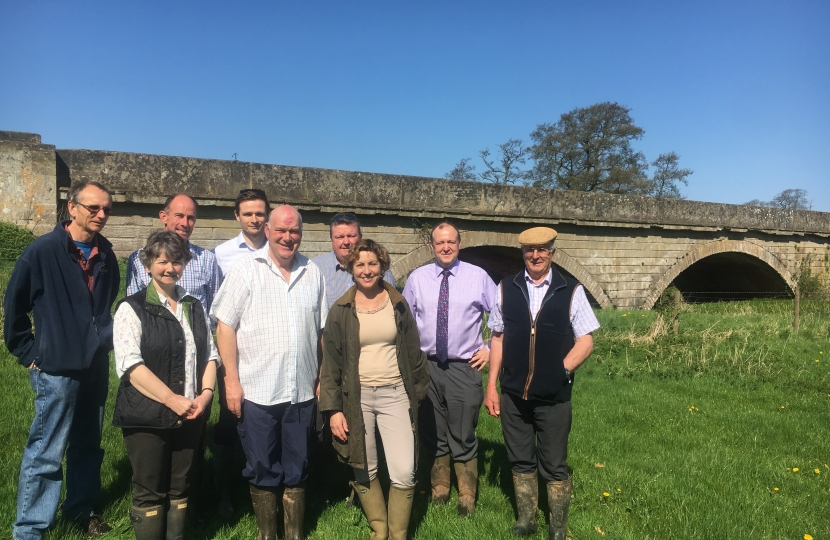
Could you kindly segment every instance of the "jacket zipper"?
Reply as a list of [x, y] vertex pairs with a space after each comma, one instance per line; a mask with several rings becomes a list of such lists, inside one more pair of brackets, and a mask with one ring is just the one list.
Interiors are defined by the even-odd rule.
[[529, 389], [532, 381], [535, 370], [535, 347], [538, 316], [546, 303], [555, 294], [555, 290], [544, 298], [535, 317], [533, 317], [530, 308], [530, 304], [529, 293], [522, 289], [522, 293], [523, 293], [527, 302], [529, 316], [531, 320], [531, 330], [529, 347], [528, 370], [528, 374], [522, 397], [523, 400], [528, 400]]

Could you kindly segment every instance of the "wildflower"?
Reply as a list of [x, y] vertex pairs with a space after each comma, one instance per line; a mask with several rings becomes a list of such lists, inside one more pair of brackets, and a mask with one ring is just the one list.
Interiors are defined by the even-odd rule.
[[786, 407], [783, 405], [779, 408], [783, 409]]
[[793, 467], [792, 472], [796, 473], [800, 470], [799, 469], [798, 467]]
[[821, 472], [819, 468], [815, 468], [814, 471], [815, 474], [820, 474]]
[[788, 472], [791, 472], [791, 468], [787, 467], [789, 468], [786, 468], [787, 473]]
[[604, 464], [600, 463], [596, 463], [594, 464], [595, 468], [601, 469], [605, 467]]
[[815, 362], [818, 363], [819, 363], [819, 359], [816, 359]]
[[603, 492], [603, 496], [607, 498], [608, 497], [610, 497], [610, 493], [606, 492]]
[[626, 313], [621, 316], [625, 317], [628, 316], [628, 313]]
[[813, 537], [809, 534], [805, 534], [804, 536], [804, 540], [813, 540]]
[[774, 490], [776, 492], [780, 491], [779, 490], [779, 489], [778, 487], [774, 487], [773, 491]]
[[616, 491], [619, 493], [621, 493], [622, 489], [621, 491], [621, 488], [617, 488]]

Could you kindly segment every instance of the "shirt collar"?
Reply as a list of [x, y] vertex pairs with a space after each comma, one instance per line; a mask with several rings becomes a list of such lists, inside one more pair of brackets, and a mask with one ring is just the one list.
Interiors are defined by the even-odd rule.
[[[460, 260], [456, 259], [452, 265], [448, 269], [451, 275], [456, 276], [460, 265]], [[434, 263], [435, 273], [436, 277], [441, 277], [442, 273], [445, 269], [437, 261]]]
[[551, 283], [552, 277], [552, 267], [548, 272], [544, 279], [540, 284], [536, 284], [534, 281], [529, 275], [526, 269], [524, 271], [525, 280], [531, 285], [537, 287], [543, 286], [547, 285], [548, 287]]

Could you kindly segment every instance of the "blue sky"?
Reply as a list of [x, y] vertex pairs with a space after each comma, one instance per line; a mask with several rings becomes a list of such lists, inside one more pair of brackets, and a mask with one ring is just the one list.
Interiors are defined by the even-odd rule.
[[739, 203], [755, 198], [767, 200], [786, 188], [807, 189], [816, 209], [830, 212], [830, 3], [823, 1], [682, 2], [644, 1], [309, 2], [52, 2], [0, 2], [0, 129], [41, 133], [44, 141], [60, 148], [87, 148], [226, 159], [316, 167], [440, 177], [466, 156], [482, 171], [478, 151], [518, 137], [525, 140], [540, 122], [555, 122], [562, 113], [606, 100], [626, 105], [646, 136], [634, 144], [650, 161], [670, 149], [681, 154], [681, 166], [695, 169], [685, 193], [692, 200]]

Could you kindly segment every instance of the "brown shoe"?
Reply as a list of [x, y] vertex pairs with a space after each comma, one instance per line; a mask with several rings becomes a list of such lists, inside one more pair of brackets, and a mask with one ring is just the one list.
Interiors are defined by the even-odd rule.
[[294, 487], [285, 487], [283, 497], [284, 525], [285, 540], [304, 540], [303, 529], [303, 525], [305, 505], [305, 494], [304, 483]]
[[519, 536], [527, 536], [537, 532], [536, 511], [538, 504], [538, 486], [537, 473], [517, 473], [513, 471], [513, 479], [518, 517], [516, 523], [512, 529], [512, 534]]
[[550, 509], [549, 536], [550, 540], [566, 540], [568, 512], [572, 489], [572, 476], [563, 481], [552, 481], [547, 483], [548, 502]]
[[257, 540], [276, 540], [277, 536], [277, 499], [276, 488], [260, 488], [250, 484], [250, 491], [252, 503], [258, 529], [258, 535]]
[[81, 529], [86, 533], [89, 538], [97, 537], [111, 531], [113, 528], [98, 515], [93, 513], [85, 520], [79, 522]]
[[436, 457], [433, 463], [430, 473], [432, 492], [431, 499], [434, 504], [446, 504], [450, 496], [450, 465], [451, 459], [449, 453], [447, 455]]
[[476, 504], [477, 481], [478, 477], [477, 458], [465, 462], [457, 462], [454, 464], [458, 485], [458, 491], [459, 495], [458, 502], [458, 512], [459, 516], [465, 517], [474, 513]]

